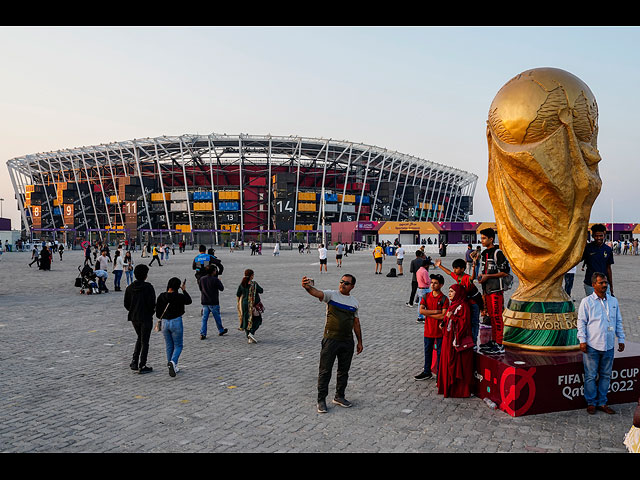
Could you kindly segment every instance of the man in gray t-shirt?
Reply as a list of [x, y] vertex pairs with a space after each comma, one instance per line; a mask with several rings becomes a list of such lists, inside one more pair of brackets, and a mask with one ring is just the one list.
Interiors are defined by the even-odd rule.
[[344, 245], [340, 242], [339, 241], [336, 247], [336, 263], [338, 268], [342, 268], [342, 259], [344, 252]]
[[[349, 374], [348, 374], [355, 347], [356, 354], [360, 354], [363, 350], [362, 337], [358, 312], [359, 302], [349, 294], [354, 287], [356, 279], [353, 275], [345, 274], [341, 278], [338, 290], [327, 290], [323, 291], [315, 288], [306, 276], [302, 278], [302, 287], [311, 295], [327, 304], [326, 320], [321, 350], [318, 380], [318, 413], [327, 413], [326, 399], [333, 366], [336, 360], [338, 364], [337, 370], [336, 393], [332, 403], [345, 407], [349, 407], [353, 404], [344, 398]], [[355, 334], [358, 343], [354, 345], [353, 334]]]

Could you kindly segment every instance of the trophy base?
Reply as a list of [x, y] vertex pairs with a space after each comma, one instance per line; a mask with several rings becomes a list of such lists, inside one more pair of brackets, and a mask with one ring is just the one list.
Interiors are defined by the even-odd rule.
[[[505, 348], [505, 355], [474, 354], [475, 365], [473, 393], [480, 399], [488, 398], [498, 405], [499, 409], [514, 417], [585, 409], [587, 405], [583, 395], [584, 377], [583, 354], [579, 351], [566, 351], [544, 352], [511, 348]], [[635, 405], [640, 395], [640, 382], [637, 381], [640, 370], [640, 344], [626, 342], [624, 352], [618, 352], [616, 347], [607, 402], [608, 405], [625, 404]], [[481, 344], [491, 340], [491, 329], [481, 329], [479, 337]]]
[[579, 349], [579, 342], [577, 336], [577, 314], [574, 303], [570, 301], [560, 302], [541, 302], [523, 301], [510, 299], [503, 313], [504, 326], [503, 337], [503, 344], [507, 346], [529, 350], [544, 351], [570, 351]]

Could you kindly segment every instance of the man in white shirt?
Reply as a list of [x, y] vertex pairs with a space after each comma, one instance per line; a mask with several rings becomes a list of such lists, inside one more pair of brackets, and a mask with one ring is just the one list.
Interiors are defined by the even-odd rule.
[[592, 284], [594, 293], [582, 299], [578, 312], [578, 331], [577, 336], [580, 343], [580, 349], [583, 353], [584, 379], [584, 395], [588, 405], [587, 412], [594, 415], [597, 409], [611, 415], [616, 412], [607, 405], [607, 394], [609, 387], [614, 357], [615, 338], [618, 337], [618, 352], [624, 351], [624, 344], [625, 336], [622, 323], [622, 317], [617, 299], [607, 293], [608, 282], [606, 274], [596, 271], [592, 276]]
[[320, 244], [319, 248], [318, 248], [320, 264], [320, 273], [322, 273], [323, 264], [325, 272], [327, 272], [327, 256], [328, 252], [326, 248], [325, 249], [324, 244]]
[[110, 261], [107, 256], [105, 251], [103, 250], [100, 255], [97, 259], [100, 265], [100, 270], [108, 271], [108, 261]]
[[403, 265], [402, 267], [405, 252], [404, 249], [400, 243], [399, 242], [395, 255], [397, 259], [398, 272], [398, 276], [402, 276], [403, 274]]

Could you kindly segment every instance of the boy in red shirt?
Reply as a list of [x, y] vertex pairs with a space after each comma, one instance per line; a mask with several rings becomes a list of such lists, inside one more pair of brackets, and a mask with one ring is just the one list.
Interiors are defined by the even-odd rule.
[[426, 380], [433, 376], [431, 370], [432, 358], [434, 345], [437, 353], [436, 370], [438, 372], [443, 332], [440, 324], [443, 319], [449, 304], [447, 296], [442, 293], [441, 289], [444, 284], [444, 279], [442, 275], [438, 274], [432, 274], [430, 283], [431, 291], [424, 295], [420, 302], [420, 313], [425, 316], [424, 327], [424, 344], [425, 362], [423, 371], [419, 374], [414, 376], [414, 380]]
[[475, 278], [475, 268], [473, 269], [471, 276], [465, 272], [467, 262], [463, 259], [456, 259], [452, 264], [453, 272], [442, 265], [439, 259], [435, 261], [435, 265], [453, 278], [455, 282], [463, 286], [467, 293], [468, 302], [470, 306], [472, 335], [473, 341], [478, 345], [479, 324], [480, 325], [479, 319], [480, 311], [483, 310], [484, 304], [482, 296], [478, 289], [473, 282]]

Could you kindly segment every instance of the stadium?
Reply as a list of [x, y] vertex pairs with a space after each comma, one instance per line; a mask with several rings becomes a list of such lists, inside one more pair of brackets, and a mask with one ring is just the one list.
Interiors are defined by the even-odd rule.
[[9, 160], [7, 164], [21, 217], [23, 235], [51, 239], [69, 235], [75, 240], [102, 238], [106, 234], [140, 242], [161, 236], [193, 242], [220, 242], [230, 238], [246, 240], [258, 236], [285, 241], [300, 232], [316, 236], [330, 233], [331, 222], [386, 221], [421, 221], [468, 222], [478, 176], [461, 170], [379, 147], [346, 141], [295, 136], [209, 134], [148, 138], [27, 155]]

